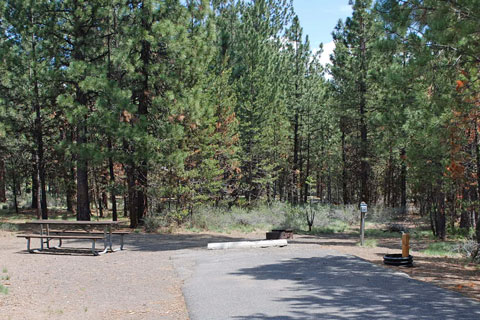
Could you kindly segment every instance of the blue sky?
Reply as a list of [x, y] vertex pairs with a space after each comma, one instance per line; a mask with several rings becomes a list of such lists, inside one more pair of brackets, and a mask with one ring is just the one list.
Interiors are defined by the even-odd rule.
[[351, 14], [351, 6], [348, 5], [348, 0], [293, 0], [295, 11], [299, 17], [301, 25], [304, 29], [304, 33], [309, 35], [312, 48], [317, 48], [320, 42], [327, 43], [332, 41], [331, 33], [333, 30], [339, 19], [344, 19]]
[[324, 43], [324, 53], [322, 56], [322, 63], [327, 63], [328, 61], [329, 54], [333, 52], [334, 47], [331, 34], [339, 19], [346, 20], [344, 19], [352, 14], [351, 6], [348, 5], [348, 0], [293, 0], [295, 11], [299, 17], [300, 23], [303, 28], [305, 36], [307, 33], [310, 39], [311, 49], [317, 49], [320, 43]]

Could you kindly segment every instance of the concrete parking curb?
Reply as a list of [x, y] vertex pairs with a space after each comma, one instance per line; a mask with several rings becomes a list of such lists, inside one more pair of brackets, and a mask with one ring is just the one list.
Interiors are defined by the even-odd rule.
[[208, 243], [207, 248], [210, 250], [233, 249], [248, 248], [256, 248], [277, 247], [281, 247], [288, 245], [287, 239], [282, 239], [278, 240], [273, 240], [251, 241], [230, 242], [214, 243]]

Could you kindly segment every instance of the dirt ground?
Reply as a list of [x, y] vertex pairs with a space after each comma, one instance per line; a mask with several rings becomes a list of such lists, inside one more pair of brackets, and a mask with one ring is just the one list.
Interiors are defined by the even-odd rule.
[[[9, 289], [7, 294], [0, 293], [0, 319], [185, 319], [189, 319], [181, 289], [182, 284], [177, 275], [171, 259], [173, 255], [183, 250], [205, 250], [207, 243], [251, 239], [262, 239], [266, 235], [262, 232], [245, 234], [190, 233], [186, 232], [172, 234], [131, 234], [126, 241], [126, 251], [111, 253], [96, 257], [86, 252], [75, 251], [68, 254], [44, 253], [30, 254], [26, 251], [26, 239], [16, 237], [14, 232], [0, 231], [0, 284]], [[460, 292], [470, 297], [480, 301], [480, 271], [473, 266], [460, 264], [454, 259], [427, 256], [419, 252], [426, 244], [414, 240], [411, 244], [415, 267], [399, 269], [415, 279], [433, 283], [442, 287]], [[385, 253], [400, 253], [400, 239], [379, 239], [377, 248], [358, 247], [356, 236], [336, 234], [323, 236], [296, 235], [294, 239], [289, 241], [289, 245], [308, 247], [314, 249], [317, 245], [323, 249], [332, 249], [343, 253], [350, 254], [383, 266], [382, 258]], [[72, 247], [88, 247], [88, 243], [73, 242]]]

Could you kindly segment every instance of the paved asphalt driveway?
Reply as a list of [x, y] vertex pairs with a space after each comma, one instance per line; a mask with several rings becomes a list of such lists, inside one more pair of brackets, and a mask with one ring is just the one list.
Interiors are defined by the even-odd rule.
[[216, 251], [198, 250], [185, 250], [175, 255], [174, 262], [178, 273], [184, 281], [183, 291], [191, 320], [240, 319], [398, 319], [480, 319], [480, 303], [474, 301], [457, 294], [429, 284], [413, 280], [401, 272], [396, 273], [352, 256], [344, 255], [337, 252], [303, 247], [294, 244], [284, 248], [238, 249]]

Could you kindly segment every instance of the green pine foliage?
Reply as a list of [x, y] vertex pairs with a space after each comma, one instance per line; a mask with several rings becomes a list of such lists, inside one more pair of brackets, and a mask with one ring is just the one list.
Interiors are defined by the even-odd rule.
[[164, 215], [167, 208], [178, 210], [178, 222], [193, 216], [200, 206], [251, 206], [258, 202], [286, 201], [295, 206], [312, 201], [353, 204], [363, 201], [397, 209], [401, 216], [413, 207], [426, 217], [436, 237], [445, 238], [448, 229], [476, 227], [480, 239], [478, 215], [480, 179], [478, 18], [480, 5], [477, 0], [450, 1], [430, 0], [351, 0], [353, 14], [333, 30], [335, 48], [330, 66], [320, 65], [321, 48], [311, 48], [290, 0], [156, 0], [134, 1], [105, 0], [25, 1], [12, 0], [0, 2], [0, 159], [7, 168], [4, 184], [12, 205], [22, 199], [41, 216], [48, 217], [47, 206], [58, 200], [81, 220], [111, 213], [114, 220], [122, 207], [134, 228], [148, 215]]

